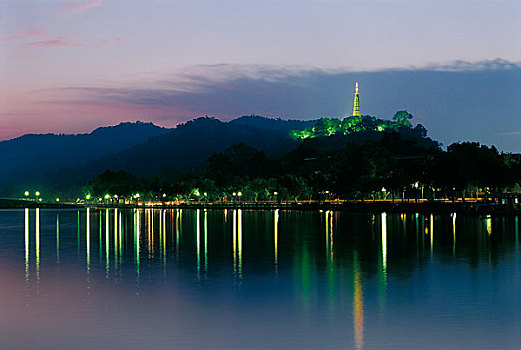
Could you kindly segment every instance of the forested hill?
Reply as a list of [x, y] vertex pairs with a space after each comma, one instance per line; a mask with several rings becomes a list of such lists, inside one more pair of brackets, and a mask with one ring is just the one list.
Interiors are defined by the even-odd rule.
[[[81, 164], [78, 160], [61, 162], [57, 160], [53, 161], [53, 167], [44, 166], [38, 171], [27, 171], [17, 177], [5, 182], [0, 191], [9, 195], [14, 195], [28, 187], [35, 188], [47, 188], [55, 190], [70, 186], [78, 186], [108, 168], [117, 171], [123, 170], [138, 176], [161, 175], [171, 177], [191, 171], [199, 166], [204, 165], [210, 156], [238, 143], [245, 143], [263, 152], [270, 157], [279, 157], [297, 146], [299, 142], [290, 138], [288, 131], [275, 130], [231, 122], [222, 122], [214, 118], [202, 117], [179, 125], [175, 128], [170, 130], [162, 129], [161, 133], [140, 143], [135, 143], [129, 147], [110, 152], [112, 148], [95, 158], [83, 158]], [[73, 152], [66, 151], [58, 159], [73, 158]], [[51, 145], [53, 152], [60, 154], [60, 149]], [[45, 147], [42, 143], [41, 152], [48, 156], [48, 151], [44, 152]], [[33, 170], [36, 168], [27, 166], [24, 168]]]
[[41, 173], [66, 167], [73, 167], [98, 158], [104, 155], [117, 152], [130, 147], [144, 142], [149, 138], [168, 131], [168, 129], [157, 126], [151, 123], [138, 122], [134, 123], [125, 122], [115, 126], [101, 127], [96, 129], [90, 133], [80, 134], [29, 134], [13, 139], [0, 142], [0, 180], [5, 181], [22, 177], [29, 172], [37, 172]]
[[179, 173], [184, 173], [204, 164], [211, 155], [241, 142], [260, 150], [270, 157], [279, 157], [297, 146], [299, 143], [289, 137], [287, 132], [263, 129], [253, 126], [247, 126], [234, 123], [222, 122], [214, 118], [202, 117], [177, 126], [177, 127], [169, 132], [150, 139], [145, 143], [117, 153], [103, 157], [97, 160], [87, 163], [80, 171], [74, 170], [75, 177], [86, 174], [96, 174], [106, 169], [123, 170], [139, 176], [147, 176], [161, 174], [168, 176]]
[[[406, 119], [397, 128], [389, 121], [390, 127], [383, 132], [370, 128], [373, 119], [363, 118], [356, 126], [361, 130], [346, 133], [339, 132], [322, 135], [324, 126], [329, 127], [330, 119], [324, 118], [311, 121], [273, 119], [257, 116], [243, 116], [227, 123], [208, 117], [201, 117], [177, 126], [173, 129], [166, 129], [145, 123], [123, 123], [114, 127], [96, 129], [92, 134], [72, 135], [30, 135], [0, 143], [0, 156], [4, 163], [3, 179], [0, 183], [0, 194], [14, 196], [32, 189], [59, 191], [69, 188], [80, 188], [89, 180], [108, 169], [115, 171], [124, 171], [138, 177], [160, 176], [171, 181], [205, 171], [208, 159], [213, 155], [221, 153], [237, 144], [243, 144], [261, 153], [270, 160], [281, 160], [298, 147], [324, 152], [343, 150], [348, 143], [361, 145], [367, 142], [378, 142], [384, 137], [388, 138], [394, 134], [399, 135], [399, 139], [412, 139], [411, 145], [418, 145], [421, 149], [439, 149], [438, 143], [426, 137], [426, 129], [420, 126], [414, 127]], [[303, 139], [292, 137], [294, 130], [306, 130], [318, 133], [316, 137]], [[387, 142], [388, 147], [392, 147], [393, 142]], [[334, 125], [343, 123], [333, 121]], [[341, 127], [337, 130], [347, 130]]]

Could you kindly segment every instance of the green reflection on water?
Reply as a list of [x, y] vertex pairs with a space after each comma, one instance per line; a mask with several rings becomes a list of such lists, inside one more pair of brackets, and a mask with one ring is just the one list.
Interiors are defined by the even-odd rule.
[[87, 272], [90, 272], [90, 208], [87, 208], [86, 213], [86, 256], [87, 268]]
[[25, 281], [28, 282], [29, 280], [29, 248], [30, 250], [29, 241], [30, 237], [29, 236], [29, 210], [27, 207], [25, 210], [25, 226], [24, 224], [25, 232]]
[[40, 209], [36, 207], [35, 214], [35, 238], [36, 260], [36, 277], [38, 284], [40, 280]]

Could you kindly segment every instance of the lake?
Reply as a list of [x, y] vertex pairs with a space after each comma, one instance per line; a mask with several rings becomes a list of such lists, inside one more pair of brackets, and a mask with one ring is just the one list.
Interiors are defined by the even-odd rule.
[[5, 349], [335, 349], [521, 349], [521, 257], [519, 243], [519, 218], [515, 216], [436, 215], [302, 211], [141, 209], [125, 210], [92, 208], [80, 210], [0, 210], [0, 348]]

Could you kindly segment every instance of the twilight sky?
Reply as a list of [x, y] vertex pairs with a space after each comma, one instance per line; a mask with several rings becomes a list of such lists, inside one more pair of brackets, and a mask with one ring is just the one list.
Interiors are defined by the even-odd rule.
[[53, 132], [66, 133], [88, 132], [98, 126], [136, 120], [151, 121], [163, 126], [172, 126], [201, 115], [230, 119], [247, 113], [286, 118], [313, 119], [323, 116], [342, 117], [351, 113], [354, 80], [360, 81], [362, 113], [388, 118], [398, 110], [407, 110], [428, 129], [431, 136], [447, 145], [458, 140], [470, 140], [495, 145], [506, 151], [521, 152], [521, 0], [364, 0], [173, 0], [169, 1], [105, 0], [50, 1], [44, 0], [0, 0], [0, 141], [27, 133]]

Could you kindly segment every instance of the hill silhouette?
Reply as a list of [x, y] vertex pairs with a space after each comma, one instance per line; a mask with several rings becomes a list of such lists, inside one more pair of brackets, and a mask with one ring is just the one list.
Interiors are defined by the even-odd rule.
[[[73, 193], [94, 177], [108, 169], [127, 172], [137, 177], [148, 177], [160, 175], [165, 179], [176, 180], [188, 174], [196, 174], [204, 171], [209, 158], [239, 144], [251, 147], [271, 160], [281, 159], [299, 146], [303, 150], [310, 150], [311, 154], [341, 150], [348, 144], [362, 144], [368, 141], [379, 141], [384, 137], [384, 133], [369, 130], [345, 135], [339, 134], [302, 140], [291, 137], [291, 130], [308, 128], [317, 124], [320, 120], [304, 121], [275, 119], [252, 115], [225, 122], [209, 117], [201, 117], [177, 126], [173, 129], [165, 129], [149, 123], [122, 123], [116, 126], [99, 128], [89, 134], [69, 135], [26, 135], [16, 139], [0, 142], [0, 159], [5, 165], [0, 173], [0, 194], [10, 196], [18, 196], [26, 190], [54, 191], [63, 193], [66, 188]], [[402, 137], [415, 139], [418, 144], [426, 148], [437, 148], [439, 144], [426, 137], [426, 129], [404, 127], [397, 131]], [[302, 154], [304, 158], [311, 156]]]
[[0, 178], [1, 190], [4, 192], [12, 187], [37, 185], [46, 174], [64, 168], [80, 167], [84, 164], [108, 154], [115, 153], [146, 141], [148, 138], [162, 134], [170, 130], [150, 123], [138, 122], [134, 123], [126, 122], [113, 126], [96, 128], [92, 133], [78, 134], [29, 134], [13, 139], [0, 142]]
[[73, 181], [78, 184], [83, 183], [97, 174], [107, 169], [118, 171], [123, 170], [137, 176], [148, 176], [160, 174], [171, 178], [189, 171], [194, 171], [198, 166], [202, 166], [212, 154], [220, 152], [231, 146], [242, 142], [263, 152], [270, 157], [277, 157], [297, 147], [298, 142], [290, 138], [287, 132], [267, 129], [230, 122], [224, 122], [208, 117], [201, 117], [180, 125], [168, 132], [151, 138], [146, 142], [123, 151], [102, 157], [90, 162], [79, 168], [67, 169], [51, 174], [50, 178], [60, 177], [66, 182]]

